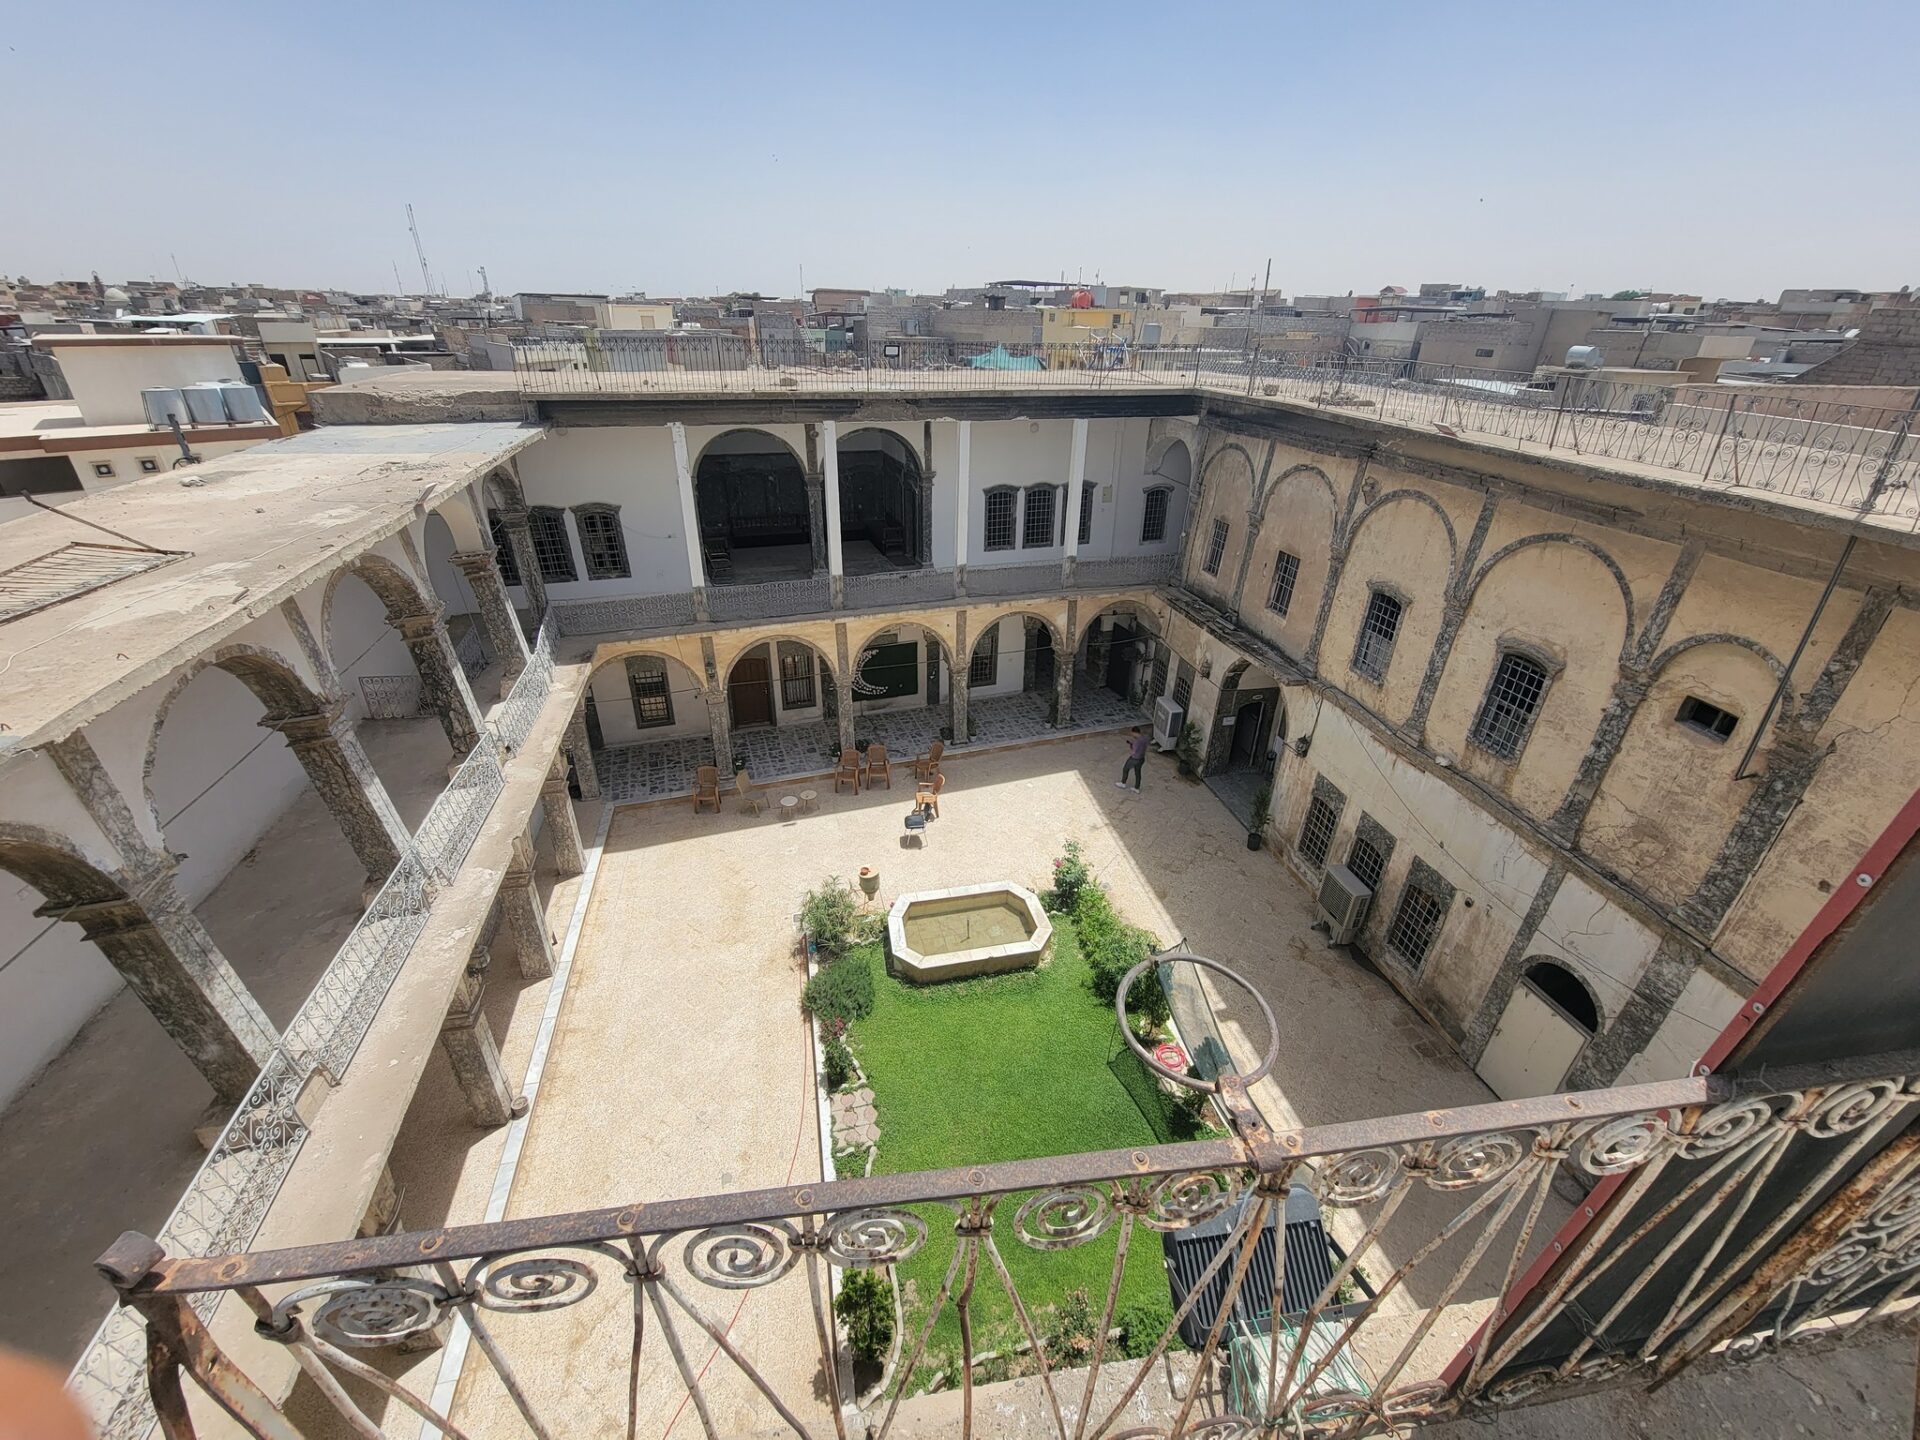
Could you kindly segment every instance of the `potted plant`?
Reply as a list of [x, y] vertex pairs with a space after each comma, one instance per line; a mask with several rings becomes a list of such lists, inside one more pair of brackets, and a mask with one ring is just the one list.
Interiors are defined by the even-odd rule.
[[1263, 847], [1266, 826], [1270, 817], [1270, 807], [1272, 795], [1271, 781], [1262, 783], [1254, 797], [1247, 836], [1247, 848], [1251, 851], [1257, 851]]
[[859, 885], [864, 894], [870, 899], [877, 895], [880, 883], [880, 877], [878, 871], [870, 866], [862, 866], [858, 873]]
[[1197, 723], [1188, 722], [1184, 727], [1175, 747], [1179, 773], [1184, 777], [1191, 779], [1198, 777], [1203, 760], [1201, 745], [1201, 733]]
[[731, 757], [733, 772], [737, 774], [748, 769], [748, 755], [743, 749], [734, 751]]

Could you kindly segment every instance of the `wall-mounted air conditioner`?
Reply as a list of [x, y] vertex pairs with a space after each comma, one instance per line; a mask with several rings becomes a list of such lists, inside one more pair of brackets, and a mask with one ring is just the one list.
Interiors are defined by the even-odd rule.
[[1157, 749], [1164, 752], [1176, 749], [1184, 723], [1184, 708], [1169, 696], [1163, 695], [1156, 700], [1153, 719], [1153, 741]]
[[1321, 916], [1328, 926], [1330, 944], [1350, 944], [1365, 919], [1373, 894], [1372, 890], [1344, 865], [1329, 865], [1324, 873], [1319, 892], [1318, 903]]

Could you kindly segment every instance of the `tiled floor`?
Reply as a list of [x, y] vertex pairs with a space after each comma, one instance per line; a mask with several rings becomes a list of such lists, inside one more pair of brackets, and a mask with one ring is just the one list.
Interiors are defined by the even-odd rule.
[[1258, 769], [1247, 768], [1231, 770], [1206, 777], [1206, 785], [1243, 827], [1250, 825], [1256, 793], [1268, 779]]
[[598, 750], [593, 757], [603, 795], [613, 801], [635, 801], [689, 794], [696, 767], [714, 762], [710, 737], [689, 736]]

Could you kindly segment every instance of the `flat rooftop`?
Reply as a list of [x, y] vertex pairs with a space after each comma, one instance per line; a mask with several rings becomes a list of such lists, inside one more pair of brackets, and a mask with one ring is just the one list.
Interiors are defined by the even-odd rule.
[[132, 572], [0, 622], [0, 759], [63, 737], [330, 572], [342, 561], [403, 528], [417, 503], [432, 507], [538, 438], [540, 428], [516, 422], [333, 427], [257, 446], [201, 465], [78, 497], [0, 527], [0, 615], [36, 584], [54, 595], [77, 554], [100, 568], [121, 559]]

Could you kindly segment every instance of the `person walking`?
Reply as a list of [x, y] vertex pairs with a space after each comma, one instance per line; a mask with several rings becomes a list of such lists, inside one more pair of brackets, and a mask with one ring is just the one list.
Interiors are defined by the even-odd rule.
[[1127, 777], [1130, 772], [1133, 779], [1132, 789], [1137, 793], [1141, 788], [1143, 766], [1149, 742], [1141, 727], [1135, 726], [1130, 730], [1128, 758], [1123, 765], [1122, 775], [1117, 784], [1118, 788], [1128, 789]]

